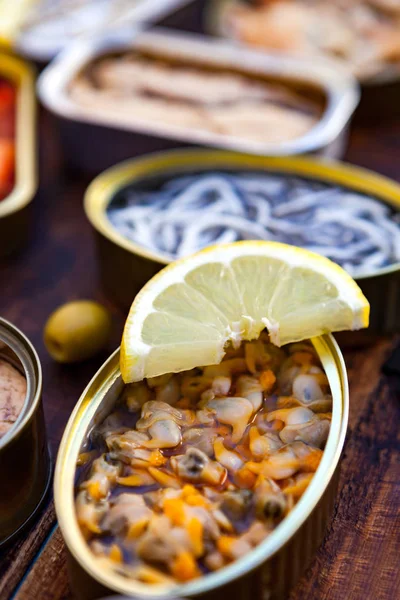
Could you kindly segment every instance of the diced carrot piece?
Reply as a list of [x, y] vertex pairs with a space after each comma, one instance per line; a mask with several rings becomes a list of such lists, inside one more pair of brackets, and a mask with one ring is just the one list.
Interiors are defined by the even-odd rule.
[[317, 469], [322, 458], [323, 452], [320, 450], [315, 449], [312, 453], [305, 457], [301, 459], [301, 467], [303, 471], [310, 472], [315, 472]]
[[172, 564], [171, 571], [174, 577], [180, 581], [187, 581], [194, 578], [199, 576], [199, 570], [197, 566], [196, 562], [193, 556], [188, 552], [181, 552], [176, 558]]
[[186, 503], [191, 506], [198, 506], [202, 507], [207, 508], [209, 507], [209, 503], [202, 495], [197, 493], [186, 497], [185, 500]]
[[256, 475], [250, 470], [244, 466], [236, 473], [235, 478], [235, 482], [238, 487], [244, 489], [249, 489], [253, 487], [255, 483], [256, 479]]
[[203, 536], [203, 526], [200, 520], [196, 518], [192, 518], [189, 522], [187, 526], [188, 533], [192, 544], [195, 557], [199, 557], [203, 555], [204, 551]]
[[100, 486], [100, 482], [96, 480], [94, 481], [88, 481], [87, 486], [87, 491], [91, 498], [97, 501], [103, 498], [103, 494], [101, 491]]
[[219, 551], [222, 555], [226, 557], [231, 558], [232, 554], [232, 547], [236, 540], [236, 538], [235, 537], [223, 535], [217, 540], [217, 547]]
[[164, 465], [167, 461], [167, 460], [163, 455], [160, 450], [155, 450], [151, 453], [150, 457], [150, 461], [151, 465], [156, 466], [160, 466]]
[[171, 521], [175, 525], [180, 526], [184, 524], [186, 516], [185, 515], [185, 509], [184, 502], [179, 498], [168, 498], [164, 500], [163, 509], [165, 514]]
[[110, 552], [109, 557], [113, 562], [122, 563], [123, 561], [123, 556], [122, 552], [120, 548], [117, 544], [113, 544], [110, 549]]
[[276, 377], [272, 370], [266, 370], [262, 372], [259, 380], [263, 390], [267, 393], [271, 392], [276, 382]]
[[189, 484], [185, 484], [182, 489], [182, 497], [185, 498], [194, 494], [198, 494], [199, 493], [195, 487], [193, 485]]

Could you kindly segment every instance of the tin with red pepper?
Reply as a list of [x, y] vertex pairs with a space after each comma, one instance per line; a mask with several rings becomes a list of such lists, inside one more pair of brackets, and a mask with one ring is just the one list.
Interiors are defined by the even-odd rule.
[[6, 53], [0, 53], [0, 256], [8, 255], [21, 246], [28, 236], [30, 223], [30, 206], [37, 187], [36, 156], [36, 139], [35, 128], [36, 112], [34, 78], [33, 72], [29, 64], [20, 59]]

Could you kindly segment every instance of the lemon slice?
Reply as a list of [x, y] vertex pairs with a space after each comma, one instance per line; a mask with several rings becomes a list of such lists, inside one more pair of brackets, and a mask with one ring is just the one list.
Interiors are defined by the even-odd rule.
[[359, 329], [369, 326], [369, 304], [356, 283], [342, 268], [320, 255], [288, 245], [272, 242], [248, 241], [212, 247], [169, 265], [148, 282], [135, 299], [126, 322], [121, 349], [121, 370], [124, 381], [128, 383], [170, 372], [179, 372], [199, 366], [219, 363], [225, 354], [224, 347], [228, 340], [237, 345], [240, 341], [257, 338], [263, 329], [267, 328], [272, 342], [278, 346], [334, 331]]

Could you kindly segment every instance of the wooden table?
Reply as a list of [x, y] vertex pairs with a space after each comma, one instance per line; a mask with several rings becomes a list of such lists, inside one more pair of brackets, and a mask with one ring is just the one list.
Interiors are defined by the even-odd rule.
[[[63, 171], [56, 131], [47, 115], [42, 114], [40, 124], [40, 188], [35, 203], [31, 242], [24, 252], [0, 264], [0, 314], [14, 323], [28, 335], [38, 350], [44, 371], [44, 403], [48, 434], [54, 459], [63, 430], [71, 411], [87, 382], [111, 351], [118, 345], [125, 316], [104, 297], [98, 284], [92, 234], [82, 209], [82, 197], [89, 179]], [[350, 422], [342, 463], [340, 486], [334, 513], [323, 543], [309, 568], [291, 595], [291, 600], [395, 600], [400, 597], [399, 557], [400, 553], [399, 419], [400, 415], [399, 380], [382, 375], [381, 367], [397, 340], [383, 339], [365, 348], [345, 351], [351, 390]], [[64, 545], [56, 523], [53, 501], [49, 498], [38, 519], [15, 544], [0, 556], [0, 600], [58, 600], [70, 598]], [[90, 362], [74, 366], [59, 366], [50, 359], [43, 346], [42, 337], [43, 326], [50, 312], [61, 303], [78, 298], [93, 298], [107, 305], [114, 315], [114, 335], [108, 351]], [[354, 126], [346, 159], [400, 180], [400, 120], [389, 120], [373, 126]]]

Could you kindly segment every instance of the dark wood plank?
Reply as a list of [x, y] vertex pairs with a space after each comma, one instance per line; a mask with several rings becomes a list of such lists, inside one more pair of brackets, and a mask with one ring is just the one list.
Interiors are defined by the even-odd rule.
[[22, 582], [15, 597], [19, 600], [53, 600], [55, 597], [58, 600], [70, 600], [72, 597], [69, 587], [66, 568], [66, 552], [60, 530], [57, 528], [50, 540]]
[[0, 557], [0, 598], [3, 599], [9, 598], [18, 585], [22, 577], [29, 567], [34, 556], [38, 553], [45, 542], [49, 531], [55, 526], [56, 519], [53, 502], [49, 501], [42, 511], [37, 521], [31, 527], [26, 530], [18, 541], [6, 552]]

